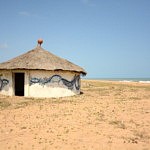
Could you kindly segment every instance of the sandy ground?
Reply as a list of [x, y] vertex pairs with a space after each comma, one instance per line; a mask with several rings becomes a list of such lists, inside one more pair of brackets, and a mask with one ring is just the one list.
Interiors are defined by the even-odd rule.
[[9, 97], [0, 95], [0, 150], [5, 150], [9, 149], [14, 150], [31, 150], [29, 149], [40, 150], [150, 150], [150, 84], [132, 83], [127, 83], [104, 81], [82, 81], [82, 88], [83, 94], [77, 96], [55, 99], [38, 99], [18, 97]]

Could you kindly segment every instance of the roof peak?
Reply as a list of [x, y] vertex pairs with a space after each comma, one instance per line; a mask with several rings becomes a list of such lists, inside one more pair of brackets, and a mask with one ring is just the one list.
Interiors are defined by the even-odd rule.
[[38, 42], [38, 46], [41, 46], [42, 42], [43, 44], [43, 39], [40, 38], [36, 41]]

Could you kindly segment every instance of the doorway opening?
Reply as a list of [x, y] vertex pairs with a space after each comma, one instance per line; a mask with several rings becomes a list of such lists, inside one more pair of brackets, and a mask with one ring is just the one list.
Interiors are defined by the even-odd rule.
[[24, 73], [15, 73], [14, 76], [15, 82], [14, 80], [15, 84], [15, 96], [24, 96]]

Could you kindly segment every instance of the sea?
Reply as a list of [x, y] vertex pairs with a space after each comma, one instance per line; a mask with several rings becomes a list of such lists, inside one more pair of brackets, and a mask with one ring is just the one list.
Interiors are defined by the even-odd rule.
[[101, 80], [114, 81], [127, 82], [133, 82], [146, 83], [150, 83], [150, 78], [87, 78], [85, 79], [94, 80]]

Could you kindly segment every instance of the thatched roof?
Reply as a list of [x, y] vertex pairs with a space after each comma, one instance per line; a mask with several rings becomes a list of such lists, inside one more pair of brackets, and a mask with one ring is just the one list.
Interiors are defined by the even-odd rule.
[[0, 70], [4, 69], [11, 70], [22, 69], [39, 70], [49, 70], [54, 71], [58, 70], [69, 71], [73, 71], [81, 73], [81, 74], [86, 75], [86, 73], [84, 69], [68, 61], [53, 54], [45, 50], [39, 45], [36, 48], [26, 53], [8, 61], [3, 63], [0, 63]]

